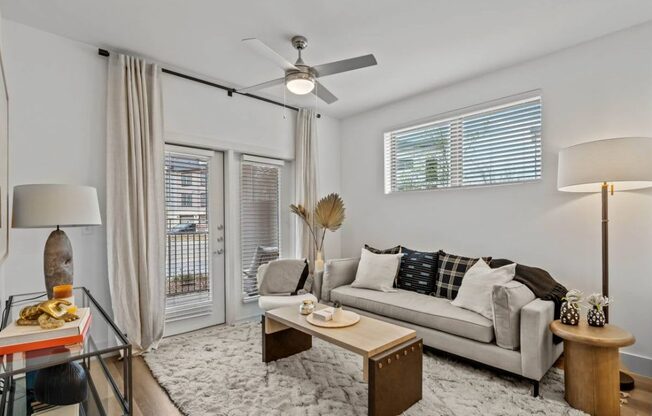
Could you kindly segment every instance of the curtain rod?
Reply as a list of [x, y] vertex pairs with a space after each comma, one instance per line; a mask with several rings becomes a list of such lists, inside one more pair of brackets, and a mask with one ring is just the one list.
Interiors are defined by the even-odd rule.
[[[221, 89], [226, 91], [228, 96], [231, 97], [235, 94], [244, 96], [265, 102], [293, 110], [298, 112], [299, 108], [282, 103], [260, 96], [248, 93], [242, 93], [233, 88], [229, 87], [209, 81], [189, 75], [165, 68], [161, 68], [162, 72], [172, 75], [216, 88]], [[98, 55], [106, 57], [110, 56], [110, 52], [106, 49], [98, 48]], [[316, 118], [321, 118], [321, 114], [316, 114]]]

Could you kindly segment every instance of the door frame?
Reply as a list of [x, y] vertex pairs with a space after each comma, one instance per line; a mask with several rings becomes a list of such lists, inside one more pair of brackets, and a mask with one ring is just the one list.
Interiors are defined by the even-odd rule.
[[176, 310], [168, 311], [166, 306], [165, 330], [163, 336], [168, 336], [226, 323], [226, 281], [225, 254], [228, 236], [225, 231], [225, 212], [226, 196], [224, 187], [225, 181], [224, 152], [187, 146], [165, 143], [165, 150], [182, 154], [195, 155], [208, 158], [207, 207], [209, 234], [209, 261], [211, 296], [211, 301], [195, 307], [185, 308], [181, 307]]

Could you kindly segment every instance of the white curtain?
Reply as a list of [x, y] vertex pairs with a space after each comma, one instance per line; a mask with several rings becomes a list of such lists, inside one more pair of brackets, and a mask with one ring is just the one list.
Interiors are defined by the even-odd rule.
[[138, 354], [156, 347], [163, 335], [165, 310], [164, 278], [165, 240], [164, 217], [164, 150], [161, 89], [159, 68], [139, 58], [112, 53], [109, 60], [107, 103], [107, 228], [108, 266], [112, 305], [115, 319], [132, 344], [134, 353]]
[[[310, 214], [310, 218], [314, 230], [314, 218], [313, 211], [317, 201], [318, 192], [317, 187], [317, 141], [315, 117], [315, 110], [305, 109], [300, 109], [297, 116], [296, 127], [295, 153], [296, 203], [303, 205]], [[312, 269], [316, 255], [316, 249], [311, 235], [306, 225], [300, 220], [297, 235], [297, 246], [301, 257], [308, 258]]]

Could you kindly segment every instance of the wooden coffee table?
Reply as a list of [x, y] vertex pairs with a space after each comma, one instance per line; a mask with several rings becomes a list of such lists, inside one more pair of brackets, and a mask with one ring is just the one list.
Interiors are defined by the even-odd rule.
[[620, 360], [619, 355], [619, 348], [631, 345], [635, 342], [634, 335], [614, 325], [608, 324], [601, 328], [588, 326], [585, 320], [581, 320], [578, 326], [570, 326], [562, 324], [558, 319], [550, 324], [550, 330], [564, 340], [565, 399], [573, 407], [593, 415], [606, 415], [611, 416], [620, 414], [619, 375]]
[[[369, 384], [368, 403], [368, 414], [376, 416], [391, 416], [400, 414], [422, 398], [422, 357], [423, 343], [413, 330], [375, 319], [363, 316], [357, 324], [343, 328], [325, 328], [312, 325], [300, 314], [298, 306], [290, 306], [267, 311], [263, 319], [262, 342], [262, 356], [265, 363], [287, 357], [311, 348], [313, 336], [358, 354], [363, 357], [363, 378]], [[327, 305], [317, 305], [317, 309], [324, 309]]]

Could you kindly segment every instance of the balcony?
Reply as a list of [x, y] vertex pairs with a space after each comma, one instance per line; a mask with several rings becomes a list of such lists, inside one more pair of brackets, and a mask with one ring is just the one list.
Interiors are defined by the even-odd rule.
[[203, 231], [193, 224], [180, 224], [172, 228], [168, 228], [166, 246], [166, 294], [168, 298], [184, 295], [192, 295], [201, 294], [210, 295], [209, 270], [210, 265], [208, 231]]

